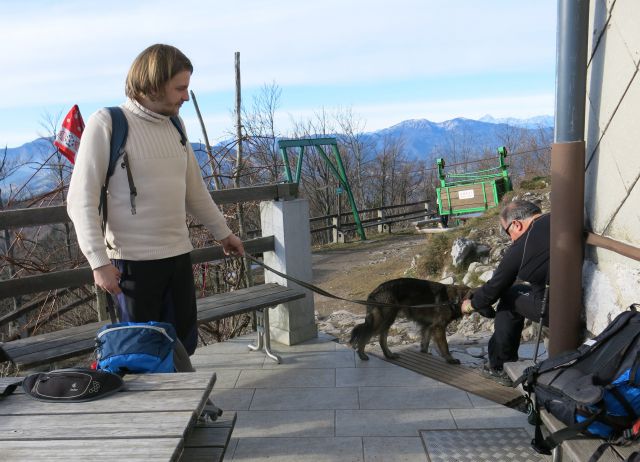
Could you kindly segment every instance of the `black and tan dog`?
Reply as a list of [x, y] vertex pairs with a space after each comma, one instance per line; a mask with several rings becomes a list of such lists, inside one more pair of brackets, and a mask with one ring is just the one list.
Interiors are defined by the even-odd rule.
[[387, 346], [387, 336], [390, 328], [400, 311], [406, 318], [415, 322], [421, 327], [422, 338], [420, 351], [427, 353], [432, 335], [440, 354], [450, 364], [461, 363], [450, 354], [446, 337], [446, 327], [452, 321], [462, 317], [461, 308], [462, 301], [470, 296], [471, 291], [467, 286], [448, 285], [425, 280], [410, 278], [399, 278], [382, 283], [368, 295], [367, 301], [405, 306], [431, 305], [435, 306], [408, 308], [382, 307], [368, 304], [365, 322], [354, 327], [349, 343], [357, 351], [361, 360], [369, 360], [364, 351], [366, 345], [374, 335], [379, 335], [379, 343], [386, 358], [395, 359], [400, 356], [392, 353]]

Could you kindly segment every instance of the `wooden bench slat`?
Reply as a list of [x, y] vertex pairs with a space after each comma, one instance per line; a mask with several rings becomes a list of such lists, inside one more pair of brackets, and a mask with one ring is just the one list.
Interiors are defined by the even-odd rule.
[[206, 322], [221, 319], [229, 316], [253, 311], [264, 308], [273, 306], [290, 301], [303, 298], [306, 294], [280, 286], [282, 288], [271, 293], [263, 293], [260, 298], [255, 298], [248, 294], [246, 299], [243, 297], [223, 300], [221, 304], [216, 297], [210, 297], [209, 300], [204, 299], [198, 306], [198, 318], [199, 322]]
[[[592, 439], [585, 439], [567, 440], [562, 443], [563, 461], [573, 460], [576, 461], [587, 461], [604, 441], [606, 440], [596, 438]], [[640, 444], [636, 444], [629, 446], [618, 446], [607, 448], [599, 460], [599, 462], [620, 462], [620, 455], [624, 461], [631, 453], [640, 449]], [[564, 428], [566, 426], [553, 416], [544, 410], [541, 410], [541, 420], [550, 432], [555, 432]]]
[[260, 297], [276, 294], [286, 294], [296, 292], [295, 290], [285, 287], [275, 283], [269, 283], [251, 287], [205, 297], [198, 299], [198, 306], [207, 307], [207, 308], [223, 306], [231, 303], [235, 303], [241, 301], [251, 301]]
[[74, 327], [32, 336], [8, 342], [3, 344], [3, 349], [11, 356], [16, 355], [20, 356], [26, 354], [45, 350], [49, 348], [63, 345], [67, 343], [73, 343], [81, 339], [94, 338], [98, 329], [109, 323], [106, 321], [101, 321]]
[[88, 339], [81, 339], [71, 344], [62, 345], [52, 349], [39, 351], [12, 358], [12, 362], [21, 369], [38, 366], [64, 360], [88, 353], [92, 352], [95, 348], [95, 342], [93, 337]]

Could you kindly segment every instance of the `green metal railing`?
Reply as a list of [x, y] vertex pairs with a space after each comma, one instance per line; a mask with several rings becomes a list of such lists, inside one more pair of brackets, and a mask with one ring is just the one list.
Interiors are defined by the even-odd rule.
[[[347, 195], [352, 211], [357, 232], [362, 240], [367, 240], [360, 219], [356, 204], [348, 180], [342, 159], [338, 149], [336, 138], [313, 138], [311, 139], [279, 140], [278, 144], [283, 160], [285, 168], [286, 182], [299, 184], [302, 171], [302, 164], [305, 151], [305, 147], [314, 147], [315, 149], [325, 161], [331, 171]], [[295, 177], [292, 176], [287, 148], [298, 148], [298, 154]], [[323, 146], [330, 146], [335, 160], [336, 164], [335, 166], [323, 148]]]

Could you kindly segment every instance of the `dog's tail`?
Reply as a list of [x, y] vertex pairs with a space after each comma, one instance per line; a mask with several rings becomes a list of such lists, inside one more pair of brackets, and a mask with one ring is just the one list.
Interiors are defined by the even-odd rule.
[[357, 348], [361, 345], [365, 345], [370, 340], [372, 331], [371, 320], [368, 314], [365, 319], [365, 322], [357, 325], [353, 328], [349, 342], [352, 348]]

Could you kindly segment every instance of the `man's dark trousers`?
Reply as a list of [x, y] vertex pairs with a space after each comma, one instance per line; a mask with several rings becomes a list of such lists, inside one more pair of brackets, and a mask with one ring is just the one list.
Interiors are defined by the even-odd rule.
[[[540, 318], [544, 289], [538, 289], [526, 284], [516, 284], [509, 288], [502, 296], [498, 305], [495, 318], [494, 332], [488, 344], [489, 362], [490, 366], [495, 369], [502, 369], [504, 362], [518, 361], [518, 351], [525, 318], [538, 322]], [[548, 326], [548, 310], [544, 310], [543, 325]]]

